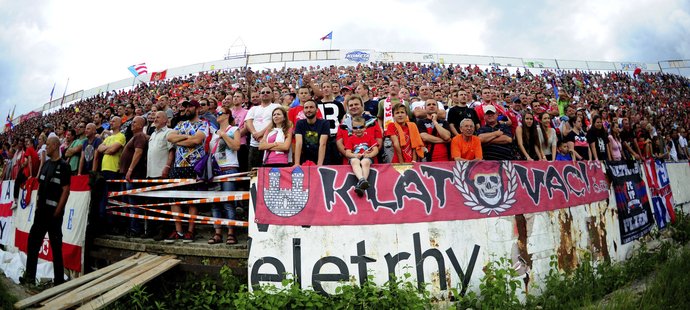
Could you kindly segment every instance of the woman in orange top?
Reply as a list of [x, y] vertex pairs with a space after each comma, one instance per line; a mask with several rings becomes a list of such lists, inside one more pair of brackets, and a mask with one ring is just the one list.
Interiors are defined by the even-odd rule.
[[451, 155], [454, 160], [482, 160], [483, 158], [481, 143], [480, 138], [474, 135], [475, 126], [473, 121], [470, 119], [463, 119], [460, 124], [460, 134], [454, 137], [451, 142]]

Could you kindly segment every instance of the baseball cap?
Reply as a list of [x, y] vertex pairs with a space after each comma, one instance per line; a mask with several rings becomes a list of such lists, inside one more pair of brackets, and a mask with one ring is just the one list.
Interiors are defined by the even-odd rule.
[[196, 108], [200, 107], [200, 106], [199, 102], [195, 100], [190, 100], [192, 101], [183, 101], [181, 104], [181, 106], [185, 107], [190, 106], [192, 106]]
[[496, 113], [496, 108], [492, 105], [485, 105], [483, 108], [485, 114], [488, 113]]

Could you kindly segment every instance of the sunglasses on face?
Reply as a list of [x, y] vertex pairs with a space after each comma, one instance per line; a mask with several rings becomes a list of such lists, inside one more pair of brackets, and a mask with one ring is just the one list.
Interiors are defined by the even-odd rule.
[[218, 111], [216, 114], [217, 117], [221, 117], [219, 116], [226, 114], [222, 111]]
[[365, 128], [365, 126], [363, 125], [359, 125], [361, 126], [354, 126], [352, 127], [354, 131], [355, 130], [361, 130]]
[[264, 91], [260, 92], [260, 94], [272, 94], [272, 92], [270, 91]]

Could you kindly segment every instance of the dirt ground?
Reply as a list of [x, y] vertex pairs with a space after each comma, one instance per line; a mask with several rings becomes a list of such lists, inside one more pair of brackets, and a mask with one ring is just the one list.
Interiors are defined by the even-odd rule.
[[0, 275], [0, 279], [8, 291], [8, 293], [15, 297], [19, 300], [26, 298], [36, 293], [38, 292], [32, 292], [19, 285], [14, 283], [11, 279], [8, 278], [3, 275]]

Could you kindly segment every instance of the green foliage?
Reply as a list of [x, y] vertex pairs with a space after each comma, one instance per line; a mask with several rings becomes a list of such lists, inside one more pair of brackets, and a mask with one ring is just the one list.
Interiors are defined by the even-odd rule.
[[[551, 256], [549, 273], [544, 280], [544, 288], [540, 295], [527, 295], [525, 304], [521, 304], [517, 294], [522, 283], [508, 258], [493, 259], [484, 266], [484, 273], [477, 292], [469, 290], [464, 297], [459, 294], [460, 287], [450, 290], [457, 299], [455, 304], [458, 309], [562, 309], [603, 307], [609, 309], [649, 308], [660, 309], [675, 308], [690, 303], [690, 295], [685, 293], [690, 285], [690, 273], [683, 271], [690, 270], [690, 250], [686, 249], [679, 256], [676, 243], [665, 242], [652, 252], [643, 244], [629, 259], [622, 263], [598, 262], [588, 253], [583, 254], [580, 264], [573, 270], [565, 273], [559, 271], [557, 256]], [[213, 279], [207, 276], [200, 279], [192, 276], [174, 284], [164, 283], [152, 294], [147, 292], [145, 287], [137, 287], [129, 295], [108, 308], [115, 309], [333, 309], [431, 309], [433, 301], [427, 289], [418, 290], [416, 281], [411, 281], [411, 274], [406, 272], [402, 278], [395, 278], [378, 287], [371, 276], [361, 285], [357, 283], [341, 283], [334, 295], [326, 296], [309, 289], [302, 289], [296, 281], [288, 275], [281, 288], [265, 285], [250, 292], [232, 273], [230, 268], [222, 267], [219, 279]], [[672, 239], [683, 244], [690, 240], [690, 216], [678, 210], [676, 220], [669, 228]], [[640, 296], [624, 291], [613, 292], [624, 287], [629, 283], [645, 278], [656, 271], [657, 275]], [[598, 301], [610, 294], [605, 305], [597, 305]], [[4, 291], [0, 288], [0, 297], [4, 297]], [[153, 298], [154, 294], [164, 298]]]
[[250, 293], [244, 290], [238, 293], [234, 304], [237, 309], [319, 309], [323, 308], [332, 309], [427, 309], [431, 307], [428, 291], [418, 292], [416, 284], [410, 281], [411, 275], [406, 273], [404, 279], [394, 279], [381, 286], [376, 286], [373, 281], [373, 276], [369, 276], [368, 280], [362, 285], [343, 283], [337, 288], [334, 295], [324, 296], [312, 290], [302, 290], [293, 279], [285, 279], [282, 284], [283, 288], [277, 288], [273, 286], [264, 286]]
[[675, 215], [676, 213], [675, 221], [670, 225], [669, 229], [673, 240], [681, 244], [686, 244], [690, 239], [690, 216], [681, 209], [675, 209]]
[[491, 261], [483, 268], [485, 275], [481, 278], [479, 288], [480, 294], [478, 295], [474, 292], [470, 291], [463, 298], [461, 296], [456, 308], [463, 309], [469, 308], [484, 309], [521, 309], [523, 308], [517, 296], [517, 291], [521, 284], [521, 281], [517, 279], [518, 275], [517, 271], [512, 266], [512, 262], [508, 259], [503, 257], [495, 261]]

